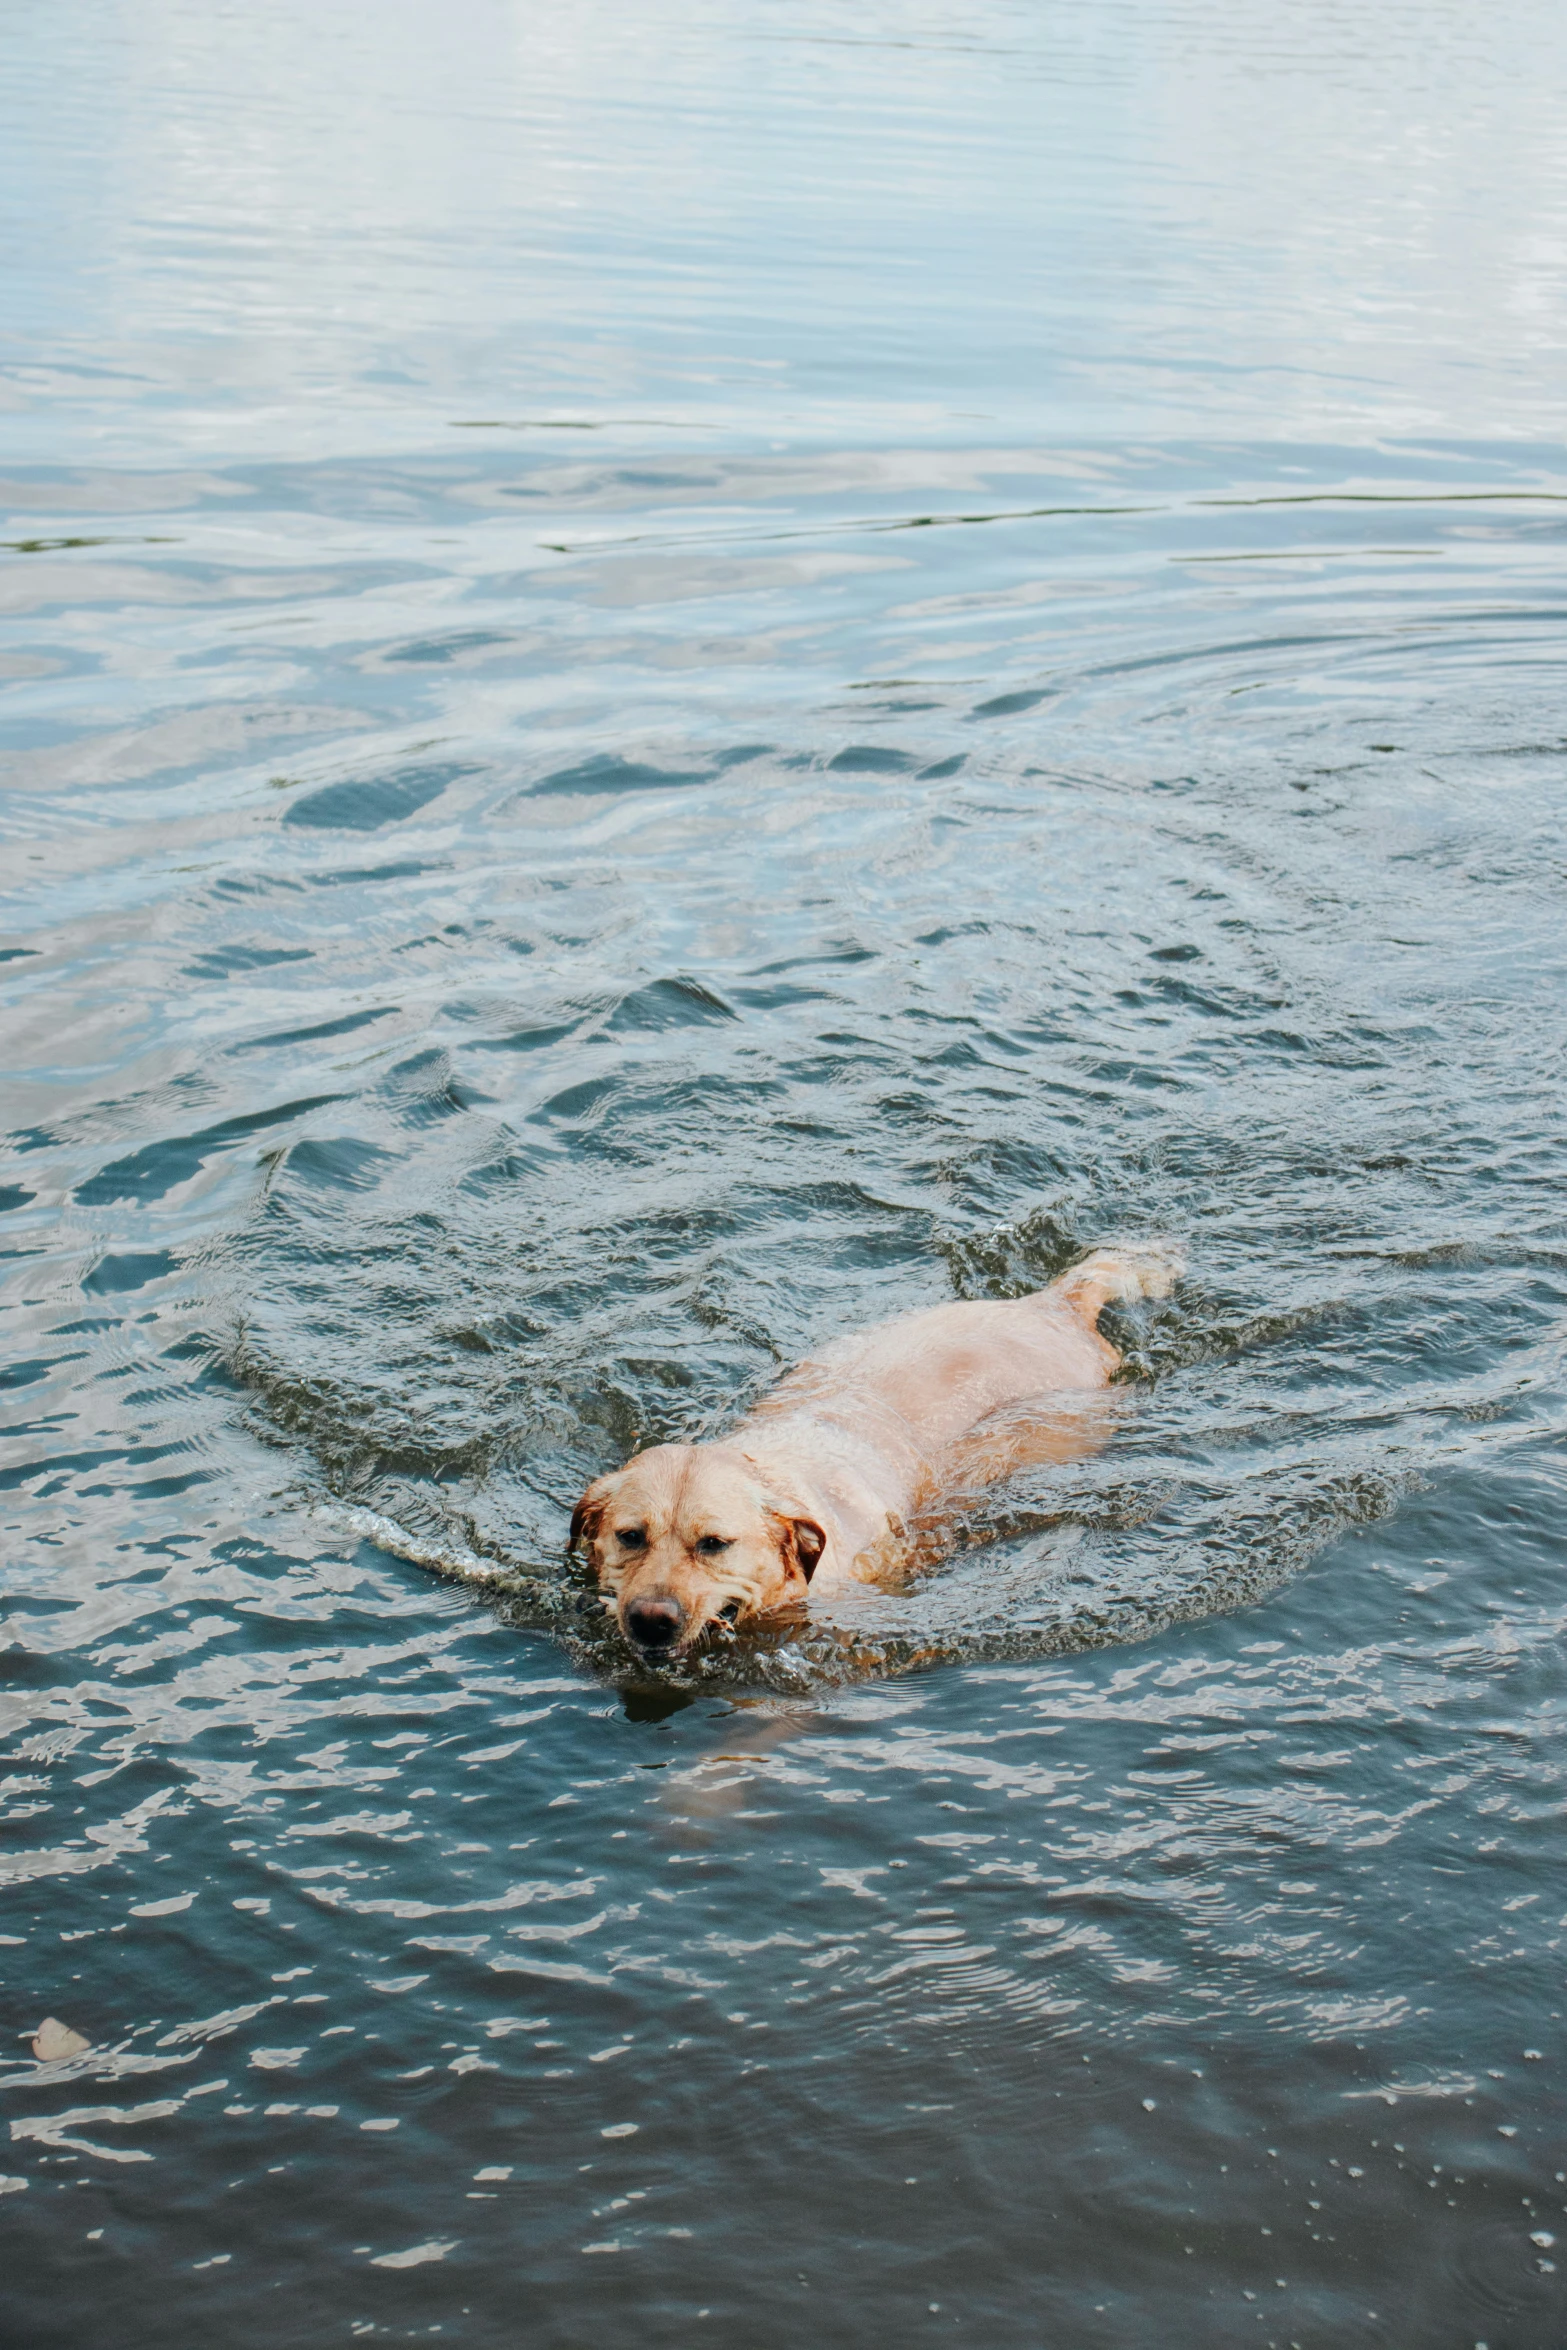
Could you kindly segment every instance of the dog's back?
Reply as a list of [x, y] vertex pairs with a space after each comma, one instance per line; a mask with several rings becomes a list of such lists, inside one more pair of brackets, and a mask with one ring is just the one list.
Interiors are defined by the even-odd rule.
[[933, 1465], [997, 1411], [1069, 1392], [1102, 1389], [1120, 1362], [1118, 1352], [1097, 1331], [1097, 1318], [1107, 1301], [1164, 1296], [1178, 1277], [1181, 1259], [1163, 1243], [1097, 1251], [1055, 1284], [1017, 1300], [950, 1303], [911, 1314], [838, 1341], [792, 1371], [746, 1418], [739, 1435], [785, 1416], [823, 1414], [874, 1441], [891, 1415]]

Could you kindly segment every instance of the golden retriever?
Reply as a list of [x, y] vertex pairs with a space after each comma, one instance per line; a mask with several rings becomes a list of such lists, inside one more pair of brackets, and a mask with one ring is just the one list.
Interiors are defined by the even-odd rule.
[[957, 1302], [910, 1314], [837, 1342], [793, 1370], [722, 1441], [654, 1446], [588, 1486], [572, 1518], [570, 1544], [585, 1555], [625, 1635], [644, 1658], [676, 1659], [711, 1628], [802, 1606], [808, 1587], [852, 1577], [870, 1581], [899, 1563], [910, 1520], [1032, 1461], [1074, 1459], [1102, 1442], [1106, 1418], [1101, 1393], [1121, 1359], [1096, 1326], [1108, 1300], [1165, 1296], [1182, 1270], [1178, 1255], [1164, 1242], [1099, 1250], [1045, 1290], [1007, 1302]]

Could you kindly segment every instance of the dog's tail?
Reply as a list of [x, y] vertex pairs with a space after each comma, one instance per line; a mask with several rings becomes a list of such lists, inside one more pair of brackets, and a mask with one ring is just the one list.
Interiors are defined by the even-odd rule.
[[1051, 1291], [1092, 1327], [1107, 1302], [1164, 1297], [1170, 1293], [1184, 1269], [1184, 1255], [1174, 1242], [1161, 1238], [1096, 1250], [1052, 1285]]

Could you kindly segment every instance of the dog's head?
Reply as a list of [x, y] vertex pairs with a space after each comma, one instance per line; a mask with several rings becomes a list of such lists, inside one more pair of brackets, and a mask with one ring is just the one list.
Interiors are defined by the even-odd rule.
[[799, 1602], [826, 1544], [825, 1530], [812, 1516], [775, 1491], [741, 1451], [727, 1446], [656, 1446], [589, 1486], [572, 1517], [571, 1547], [584, 1553], [625, 1635], [644, 1654], [672, 1658], [685, 1652], [716, 1622], [732, 1623]]

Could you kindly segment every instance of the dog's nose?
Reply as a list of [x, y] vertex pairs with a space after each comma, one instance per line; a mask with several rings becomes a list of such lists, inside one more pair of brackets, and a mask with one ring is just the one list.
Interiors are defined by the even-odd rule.
[[677, 1638], [685, 1622], [685, 1611], [679, 1600], [671, 1595], [637, 1598], [626, 1609], [626, 1624], [632, 1638], [644, 1649], [661, 1649], [669, 1647]]

